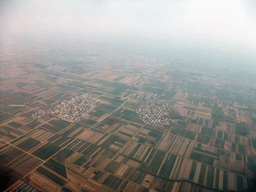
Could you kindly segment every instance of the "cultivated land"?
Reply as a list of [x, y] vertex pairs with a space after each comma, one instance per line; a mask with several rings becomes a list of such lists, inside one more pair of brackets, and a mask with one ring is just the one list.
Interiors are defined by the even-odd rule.
[[222, 190], [241, 191], [252, 187], [255, 178], [256, 162], [256, 86], [245, 81], [235, 82], [229, 81], [229, 77], [212, 72], [195, 72], [195, 70], [179, 70], [147, 57], [129, 53], [119, 54], [103, 48], [96, 49], [95, 53], [91, 53], [88, 48], [81, 48], [71, 52], [64, 49], [53, 50], [44, 47], [33, 53], [27, 48], [1, 52], [0, 129], [0, 164], [2, 177], [6, 182], [0, 189], [8, 191], [20, 189], [39, 191], [103, 191], [124, 191], [141, 192], [154, 191], [158, 192], [169, 191], [214, 191]]

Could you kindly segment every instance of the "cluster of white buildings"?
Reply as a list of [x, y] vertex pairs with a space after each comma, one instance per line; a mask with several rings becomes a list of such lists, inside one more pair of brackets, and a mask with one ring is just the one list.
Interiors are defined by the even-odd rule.
[[139, 117], [144, 123], [149, 124], [155, 126], [162, 127], [165, 125], [170, 125], [173, 120], [169, 117], [170, 112], [174, 111], [175, 110], [171, 102], [164, 99], [159, 99], [153, 98], [155, 99], [151, 99], [147, 100], [145, 104], [140, 106], [136, 111], [136, 112], [139, 116]]
[[33, 115], [32, 113], [32, 118], [35, 119], [39, 119], [45, 115], [45, 111], [41, 110], [39, 110], [39, 111], [34, 113]]
[[51, 114], [56, 116], [61, 119], [70, 122], [74, 122], [79, 121], [86, 115], [94, 108], [96, 107], [99, 101], [98, 99], [92, 97], [88, 94], [84, 94], [86, 95], [78, 96], [77, 96], [68, 101], [66, 100], [65, 100], [55, 107], [54, 108], [54, 109], [50, 111]]

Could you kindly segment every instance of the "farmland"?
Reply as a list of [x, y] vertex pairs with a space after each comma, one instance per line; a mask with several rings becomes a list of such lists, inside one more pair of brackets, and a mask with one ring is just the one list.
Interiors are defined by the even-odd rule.
[[[62, 49], [59, 53], [45, 51], [45, 58], [40, 56], [29, 56], [31, 63], [26, 62], [24, 58], [9, 60], [11, 66], [3, 64], [6, 74], [1, 78], [0, 103], [0, 170], [11, 180], [3, 189], [8, 191], [20, 188], [41, 191], [97, 191], [101, 192], [116, 191], [159, 191], [200, 191], [204, 192], [229, 190], [238, 191], [249, 189], [252, 185], [255, 177], [256, 133], [256, 109], [252, 101], [256, 98], [254, 89], [247, 84], [239, 84], [235, 86], [222, 75], [211, 72], [198, 73], [195, 69], [180, 70], [162, 65], [158, 65], [160, 61], [148, 58], [136, 57], [124, 55], [120, 60], [115, 60], [116, 55], [81, 54], [79, 50], [76, 57]], [[10, 66], [15, 72], [18, 62], [21, 66], [20, 76], [8, 78]]]

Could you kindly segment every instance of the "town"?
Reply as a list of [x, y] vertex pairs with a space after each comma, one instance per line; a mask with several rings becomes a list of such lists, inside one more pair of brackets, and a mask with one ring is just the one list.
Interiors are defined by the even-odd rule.
[[62, 103], [58, 105], [52, 110], [50, 110], [50, 113], [54, 115], [63, 120], [70, 122], [75, 122], [79, 121], [93, 109], [99, 103], [97, 99], [93, 98], [87, 94], [81, 96], [77, 96], [68, 101], [65, 100], [61, 102]]
[[171, 111], [175, 111], [174, 110], [172, 103], [172, 102], [164, 100], [156, 99], [155, 98], [153, 99], [147, 100], [145, 104], [140, 106], [136, 111], [140, 118], [144, 123], [149, 124], [155, 126], [162, 127], [165, 125], [170, 125], [174, 120], [173, 121], [170, 117], [169, 119], [170, 113]]

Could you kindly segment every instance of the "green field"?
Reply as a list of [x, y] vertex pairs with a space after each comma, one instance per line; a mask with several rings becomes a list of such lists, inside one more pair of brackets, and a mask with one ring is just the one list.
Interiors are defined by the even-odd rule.
[[48, 159], [50, 157], [57, 152], [60, 148], [57, 146], [51, 143], [47, 143], [47, 144], [41, 147], [32, 153], [34, 155], [44, 160]]
[[61, 186], [64, 186], [67, 182], [62, 179], [54, 174], [45, 169], [41, 167], [39, 167], [36, 171], [50, 179], [52, 181]]
[[162, 166], [162, 167], [159, 174], [160, 175], [164, 177], [168, 178], [173, 168], [175, 162], [177, 158], [177, 156], [172, 154], [169, 154]]
[[69, 129], [62, 133], [62, 136], [67, 137], [68, 136], [73, 132], [79, 128], [80, 126], [81, 125], [77, 124], [73, 126]]
[[104, 115], [106, 113], [103, 111], [98, 109], [94, 109], [97, 111], [93, 112], [89, 112], [91, 113], [88, 115], [97, 116], [95, 117], [100, 117]]
[[149, 86], [145, 86], [142, 90], [150, 93], [158, 94], [159, 95], [163, 93], [164, 91], [164, 89], [153, 87]]
[[114, 110], [118, 108], [115, 106], [104, 104], [100, 104], [99, 106], [94, 109], [98, 109], [98, 108], [103, 110], [109, 113], [110, 112], [114, 111]]
[[116, 190], [123, 181], [123, 179], [117, 177], [112, 175], [109, 175], [109, 177], [107, 177], [103, 183], [105, 185], [115, 190]]
[[45, 163], [44, 164], [44, 165], [60, 175], [65, 178], [67, 178], [66, 169], [67, 168], [63, 165], [57, 162], [52, 159], [50, 159]]
[[20, 150], [13, 147], [8, 147], [8, 148], [0, 152], [0, 163], [1, 165], [5, 165], [10, 162], [24, 154], [25, 153]]
[[34, 139], [30, 138], [29, 138], [16, 146], [18, 147], [20, 147], [18, 148], [25, 150], [23, 151], [27, 151], [33, 148], [39, 144], [40, 144], [40, 142]]
[[34, 122], [29, 123], [27, 126], [32, 129], [39, 125], [40, 123], [36, 121], [32, 121]]
[[10, 122], [8, 125], [12, 126], [10, 127], [19, 128], [21, 127], [24, 126], [16, 122]]
[[0, 121], [3, 121], [11, 117], [11, 115], [6, 113], [2, 113], [4, 114], [0, 114]]

